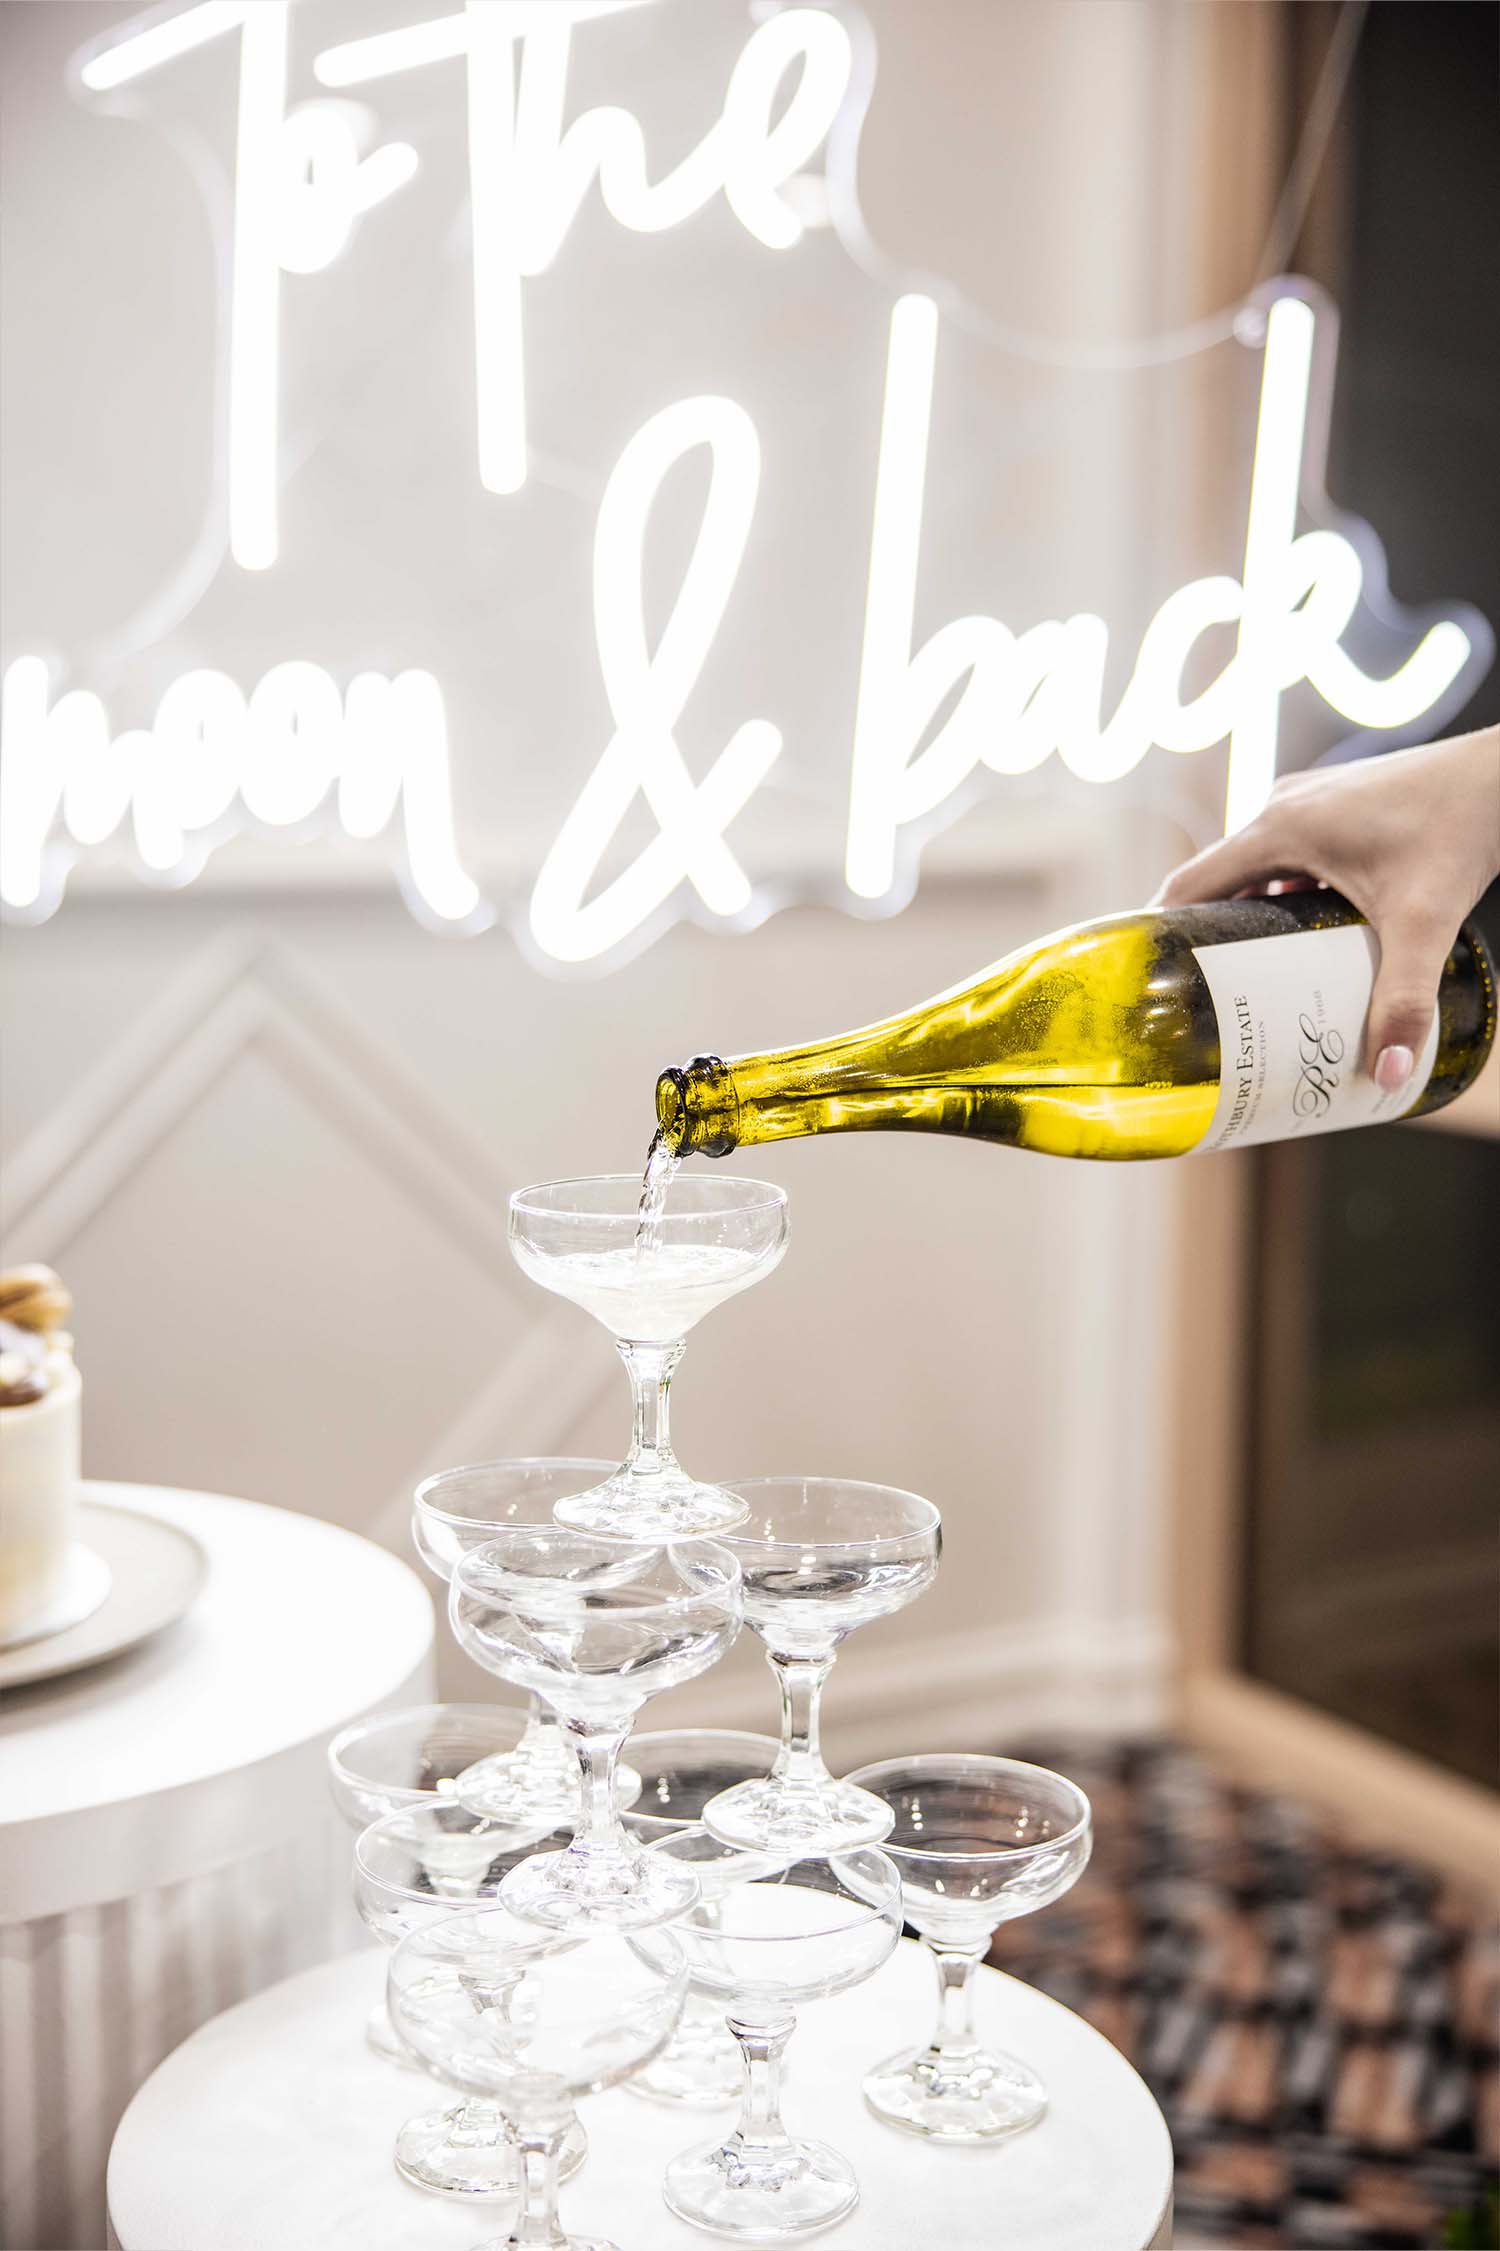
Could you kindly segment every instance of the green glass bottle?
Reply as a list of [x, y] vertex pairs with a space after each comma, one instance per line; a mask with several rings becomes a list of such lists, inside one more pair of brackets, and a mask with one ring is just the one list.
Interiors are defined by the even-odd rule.
[[1071, 1158], [1162, 1158], [1421, 1114], [1445, 1105], [1472, 1083], [1490, 1050], [1496, 1024], [1495, 973], [1475, 925], [1465, 924], [1446, 963], [1432, 1029], [1405, 1087], [1382, 1091], [1362, 1070], [1362, 1042], [1379, 945], [1361, 915], [1334, 892], [1309, 891], [1275, 897], [1132, 913], [1080, 925], [1020, 949], [970, 981], [905, 1013], [831, 1039], [726, 1060], [707, 1055], [660, 1075], [655, 1095], [660, 1139], [677, 1154], [721, 1157], [758, 1144], [824, 1132], [890, 1129], [963, 1135]]

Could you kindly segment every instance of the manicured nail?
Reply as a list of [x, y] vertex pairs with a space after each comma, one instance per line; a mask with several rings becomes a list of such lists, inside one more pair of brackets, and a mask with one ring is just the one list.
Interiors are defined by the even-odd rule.
[[1384, 1091], [1393, 1092], [1403, 1087], [1411, 1075], [1414, 1064], [1413, 1050], [1403, 1045], [1392, 1045], [1385, 1048], [1378, 1054], [1374, 1075], [1377, 1085]]

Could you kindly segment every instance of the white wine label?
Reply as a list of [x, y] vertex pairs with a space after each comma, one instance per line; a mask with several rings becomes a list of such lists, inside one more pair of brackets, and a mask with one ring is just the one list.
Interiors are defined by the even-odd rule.
[[1430, 1075], [1437, 1046], [1437, 1013], [1409, 1081], [1394, 1091], [1381, 1090], [1363, 1068], [1362, 1055], [1367, 1015], [1379, 958], [1379, 940], [1366, 924], [1356, 924], [1194, 948], [1216, 1009], [1221, 1047], [1220, 1091], [1213, 1118], [1194, 1154], [1399, 1118], [1421, 1097]]

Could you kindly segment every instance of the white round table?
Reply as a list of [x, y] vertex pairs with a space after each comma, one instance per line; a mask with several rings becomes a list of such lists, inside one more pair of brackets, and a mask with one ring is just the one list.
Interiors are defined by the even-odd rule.
[[[510, 2206], [455, 2206], [405, 2184], [391, 2165], [391, 2144], [401, 2120], [433, 2102], [436, 2089], [376, 2058], [362, 2043], [363, 2016], [382, 1989], [388, 1956], [365, 1951], [300, 1974], [205, 2025], [143, 2086], [121, 2123], [109, 2165], [110, 2251], [418, 2251], [466, 2251], [500, 2230]], [[1053, 2095], [1049, 2114], [1032, 2132], [988, 2149], [937, 2149], [883, 2126], [865, 2110], [857, 2087], [861, 2069], [927, 2029], [936, 2003], [932, 1971], [915, 1943], [905, 1940], [875, 1978], [853, 1992], [806, 2008], [789, 2047], [784, 2109], [790, 2130], [824, 2136], [853, 2161], [862, 2185], [862, 2203], [848, 2219], [815, 2239], [831, 2251], [1142, 2251], [1171, 2243], [1172, 2152], [1163, 2118], [1143, 2082], [1102, 2036], [1061, 2006], [993, 1970], [981, 1971], [979, 2026], [1040, 2069]], [[660, 2198], [661, 2171], [673, 2153], [731, 2125], [732, 2113], [679, 2112], [616, 2090], [581, 2105], [591, 2144], [585, 2169], [561, 2191], [563, 2229], [612, 2237], [624, 2251], [701, 2251], [710, 2240], [671, 2216]]]
[[367, 1708], [430, 1696], [433, 1605], [416, 1572], [374, 1544], [322, 1521], [242, 1500], [149, 1487], [94, 1483], [85, 1494], [179, 1524], [208, 1550], [209, 1577], [187, 1616], [141, 1647], [88, 1670], [6, 1693], [0, 1714], [0, 2241], [32, 2251], [96, 2251], [105, 2238], [104, 2172], [112, 2135], [126, 2102], [166, 2054], [226, 2006], [357, 1940], [349, 1899], [348, 1836], [330, 1805], [323, 1754], [331, 1733]]

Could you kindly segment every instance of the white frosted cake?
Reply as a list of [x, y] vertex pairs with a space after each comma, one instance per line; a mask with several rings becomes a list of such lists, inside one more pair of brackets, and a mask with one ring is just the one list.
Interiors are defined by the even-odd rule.
[[66, 1595], [75, 1537], [79, 1473], [81, 1384], [67, 1327], [72, 1301], [57, 1276], [44, 1266], [27, 1266], [0, 1273], [0, 1647], [44, 1631]]

